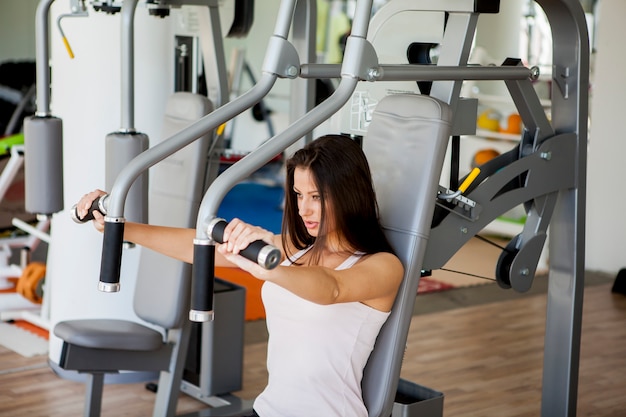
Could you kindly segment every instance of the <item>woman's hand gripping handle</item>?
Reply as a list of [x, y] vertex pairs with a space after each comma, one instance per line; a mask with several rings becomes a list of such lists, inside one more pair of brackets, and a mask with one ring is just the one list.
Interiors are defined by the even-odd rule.
[[[215, 274], [215, 245], [209, 240], [203, 240], [195, 239], [194, 244], [194, 257], [192, 279], [192, 288], [191, 309], [189, 315], [190, 320], [197, 322], [211, 321], [213, 317], [213, 293]], [[280, 263], [281, 253], [279, 249], [261, 240], [256, 240], [242, 250], [239, 254], [267, 269], [275, 268]], [[224, 230], [228, 224], [224, 219], [216, 218], [211, 221], [207, 228], [207, 235], [215, 242], [224, 244]]]

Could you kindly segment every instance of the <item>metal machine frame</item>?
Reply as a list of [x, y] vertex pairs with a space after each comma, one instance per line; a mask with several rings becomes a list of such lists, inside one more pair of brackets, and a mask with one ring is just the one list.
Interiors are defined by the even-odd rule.
[[[352, 33], [348, 39], [344, 61], [340, 68], [341, 83], [334, 94], [218, 177], [209, 188], [200, 207], [194, 244], [201, 256], [213, 243], [206, 226], [216, 215], [219, 204], [229, 189], [314, 128], [344, 105], [350, 97], [358, 82], [396, 79], [435, 80], [430, 95], [457, 109], [462, 81], [466, 79], [505, 80], [527, 128], [518, 153], [504, 169], [485, 178], [464, 196], [483, 208], [480, 216], [455, 216], [455, 208], [432, 230], [422, 269], [437, 268], [485, 224], [508, 208], [524, 202], [529, 216], [523, 232], [511, 247], [505, 270], [509, 275], [511, 286], [522, 291], [529, 287], [549, 223], [551, 260], [550, 264], [544, 358], [542, 416], [575, 416], [576, 410], [584, 273], [584, 230], [589, 58], [589, 47], [585, 16], [578, 0], [539, 0], [553, 29], [553, 75], [551, 123], [536, 109], [536, 97], [530, 89], [528, 79], [532, 75], [516, 65], [478, 68], [466, 65], [479, 12], [499, 5], [498, 1], [452, 0], [411, 2], [423, 10], [440, 10], [449, 12], [442, 52], [437, 65], [424, 69], [417, 65], [403, 67], [379, 65], [376, 52], [366, 40], [371, 0], [357, 1]], [[296, 0], [281, 1], [275, 34], [270, 40], [262, 78], [253, 89], [161, 144], [141, 154], [121, 171], [111, 191], [106, 222], [102, 263], [107, 267], [101, 280], [112, 283], [119, 279], [120, 248], [124, 219], [124, 203], [131, 184], [138, 175], [170, 154], [192, 142], [203, 132], [215, 128], [255, 103], [269, 91], [278, 77], [295, 78], [306, 74], [335, 73], [337, 68], [301, 64], [297, 51], [286, 39]], [[198, 321], [211, 320], [212, 304], [195, 305], [192, 298], [191, 319]], [[523, 185], [504, 198], [494, 198], [502, 187], [516, 177]], [[197, 276], [194, 267], [194, 281], [207, 283], [211, 277]]]

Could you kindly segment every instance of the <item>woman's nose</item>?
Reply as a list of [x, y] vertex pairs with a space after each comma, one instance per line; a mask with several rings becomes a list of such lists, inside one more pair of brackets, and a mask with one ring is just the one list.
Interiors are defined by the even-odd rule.
[[300, 215], [304, 215], [310, 213], [311, 209], [311, 206], [307, 199], [301, 199], [298, 206], [299, 212]]

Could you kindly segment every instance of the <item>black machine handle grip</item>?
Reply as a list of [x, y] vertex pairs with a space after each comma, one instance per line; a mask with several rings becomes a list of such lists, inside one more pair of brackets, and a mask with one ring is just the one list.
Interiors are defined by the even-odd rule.
[[[282, 255], [279, 249], [274, 246], [267, 243], [262, 240], [258, 240], [253, 242], [240, 252], [240, 255], [252, 261], [257, 263], [266, 269], [274, 269], [280, 262]], [[219, 243], [223, 243], [223, 239], [224, 231], [228, 223], [224, 219], [216, 218], [209, 223], [207, 230], [207, 234], [214, 240]]]
[[204, 322], [213, 320], [213, 301], [215, 270], [215, 246], [208, 240], [194, 240], [194, 248], [192, 274], [191, 309], [189, 315], [190, 320], [196, 322]]
[[[192, 280], [191, 309], [189, 315], [189, 320], [197, 322], [213, 321], [213, 299], [215, 272], [215, 246], [213, 242], [223, 243], [224, 231], [228, 223], [224, 219], [216, 218], [211, 221], [207, 228], [207, 234], [211, 239], [194, 239], [194, 246]], [[282, 255], [279, 249], [261, 240], [253, 242], [239, 254], [267, 269], [273, 269], [279, 264]]]
[[[105, 217], [101, 263], [100, 278], [98, 285], [98, 289], [103, 292], [118, 292], [120, 288], [119, 284], [123, 246], [124, 222], [124, 218], [115, 218], [111, 219]], [[109, 194], [104, 194], [93, 200], [88, 212], [84, 217], [80, 218], [77, 212], [77, 205], [73, 206], [70, 213], [73, 220], [77, 223], [85, 223], [94, 219], [93, 213], [96, 211], [100, 212], [104, 217], [107, 213], [106, 204]]]
[[107, 212], [105, 204], [109, 194], [104, 194], [93, 201], [87, 213], [84, 217], [80, 218], [77, 212], [77, 205], [72, 206], [70, 214], [75, 223], [85, 223], [89, 221], [94, 219], [93, 212], [96, 211], [100, 212], [101, 214], [105, 216]]
[[100, 291], [107, 292], [115, 292], [119, 291], [120, 271], [121, 267], [124, 229], [124, 223], [123, 219], [115, 219], [111, 220], [105, 217], [103, 242], [101, 263], [100, 278], [98, 287]]

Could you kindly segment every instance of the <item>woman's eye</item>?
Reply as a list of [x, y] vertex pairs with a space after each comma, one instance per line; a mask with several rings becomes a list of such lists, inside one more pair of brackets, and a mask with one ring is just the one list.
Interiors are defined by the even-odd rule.
[[321, 196], [319, 195], [313, 195], [312, 198], [314, 200], [320, 200]]

